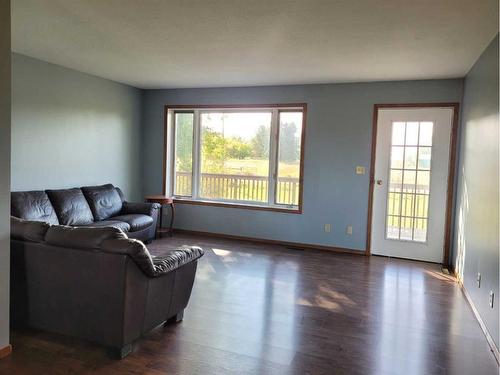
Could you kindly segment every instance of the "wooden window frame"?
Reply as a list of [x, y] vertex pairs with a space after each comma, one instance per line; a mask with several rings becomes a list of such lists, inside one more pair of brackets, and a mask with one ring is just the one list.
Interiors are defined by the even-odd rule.
[[[174, 177], [175, 127], [171, 118], [174, 113], [188, 112], [193, 113], [193, 166], [192, 191], [195, 196], [185, 197], [174, 197], [175, 203], [245, 209], [269, 211], [296, 214], [303, 214], [303, 189], [306, 127], [307, 103], [281, 103], [279, 104], [237, 104], [205, 105], [164, 105], [164, 139], [163, 162], [163, 194], [173, 196], [174, 188]], [[244, 110], [266, 110], [270, 110], [273, 117], [277, 113], [278, 118], [271, 121], [275, 126], [271, 128], [270, 147], [270, 166], [268, 179], [269, 183], [269, 196], [268, 203], [263, 204], [238, 201], [231, 201], [200, 199], [197, 195], [199, 190], [198, 180], [201, 174], [196, 172], [199, 168], [200, 157], [199, 153], [200, 143], [200, 138], [199, 134], [200, 128], [199, 110], [233, 110], [237, 111]], [[283, 112], [292, 112], [298, 110], [302, 111], [302, 120], [300, 154], [299, 173], [299, 185], [298, 206], [291, 206], [277, 204], [275, 191], [276, 187], [279, 159], [278, 147], [279, 143], [279, 114]]]

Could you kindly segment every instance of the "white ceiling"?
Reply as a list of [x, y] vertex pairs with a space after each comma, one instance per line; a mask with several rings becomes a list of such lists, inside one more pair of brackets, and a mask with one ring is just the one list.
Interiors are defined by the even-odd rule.
[[15, 52], [141, 88], [209, 87], [418, 79], [463, 77], [487, 45], [498, 31], [498, 0], [12, 0], [12, 45]]

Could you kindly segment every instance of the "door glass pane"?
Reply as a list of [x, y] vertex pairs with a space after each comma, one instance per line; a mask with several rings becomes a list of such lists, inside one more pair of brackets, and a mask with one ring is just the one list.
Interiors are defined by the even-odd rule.
[[417, 161], [417, 147], [406, 147], [404, 150], [404, 168], [407, 169], [416, 169]]
[[261, 112], [202, 112], [200, 117], [201, 125], [201, 149], [200, 153], [201, 171], [199, 193], [201, 198], [238, 201], [268, 202], [269, 150], [271, 122], [271, 112], [266, 110]]
[[415, 196], [415, 217], [423, 218], [427, 218], [428, 214], [428, 206], [429, 196], [426, 194], [418, 194], [416, 195]]
[[430, 170], [431, 162], [431, 147], [419, 147], [418, 165], [418, 169], [426, 170]]
[[432, 144], [433, 127], [433, 123], [431, 122], [421, 122], [420, 124], [419, 137], [419, 145], [424, 146], [431, 146]]
[[427, 236], [430, 186], [433, 122], [392, 122], [392, 138], [388, 196], [387, 197], [387, 215], [386, 238], [400, 240], [420, 242], [426, 242]]
[[416, 172], [412, 170], [404, 170], [403, 185], [403, 191], [405, 192], [414, 193], [415, 191], [415, 186]]
[[401, 240], [410, 241], [412, 240], [413, 224], [413, 218], [406, 217], [402, 217], [401, 219], [400, 238]]
[[399, 239], [400, 221], [400, 217], [398, 216], [388, 216], [387, 221], [387, 238], [392, 239]]
[[175, 113], [175, 172], [174, 195], [179, 196], [192, 196], [192, 162], [193, 140], [193, 125], [194, 113]]
[[278, 171], [276, 185], [276, 203], [290, 205], [298, 205], [299, 201], [299, 192], [300, 184], [299, 180], [300, 174], [301, 133], [302, 127], [302, 112], [279, 112], [279, 133], [278, 156]]
[[406, 130], [405, 145], [408, 146], [413, 145], [417, 145], [418, 143], [418, 139], [419, 123], [417, 122], [407, 122], [406, 125]]
[[402, 194], [402, 206], [401, 215], [404, 216], [409, 217], [413, 217], [414, 215], [414, 199], [415, 195], [413, 194]]
[[394, 145], [391, 149], [391, 168], [397, 168], [401, 169], [403, 168], [404, 148], [405, 147], [394, 147]]
[[401, 204], [401, 194], [399, 193], [389, 193], [388, 199], [389, 199], [388, 211], [388, 215], [400, 215], [400, 211], [401, 207], [400, 202]]
[[390, 178], [389, 191], [392, 192], [401, 192], [402, 190], [402, 170], [399, 170], [391, 169], [390, 174]]
[[420, 169], [417, 173], [417, 181], [416, 192], [422, 194], [429, 194], [430, 184], [430, 171], [422, 171]]
[[392, 139], [392, 145], [398, 145], [403, 146], [405, 143], [405, 123], [403, 122], [394, 122], [393, 124]]

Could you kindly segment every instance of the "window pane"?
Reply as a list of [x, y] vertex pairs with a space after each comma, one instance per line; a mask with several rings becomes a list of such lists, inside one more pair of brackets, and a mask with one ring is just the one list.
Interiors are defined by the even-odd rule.
[[404, 168], [407, 169], [416, 169], [417, 159], [417, 147], [406, 147], [405, 149], [404, 164]]
[[402, 194], [402, 206], [401, 215], [404, 216], [410, 217], [414, 216], [414, 203], [415, 195], [413, 194]]
[[402, 186], [402, 170], [392, 170], [391, 168], [390, 173], [390, 178], [389, 191], [392, 192], [401, 192]]
[[387, 198], [387, 222], [386, 235], [388, 239], [396, 239], [422, 242], [426, 242], [430, 186], [430, 175], [433, 127], [433, 123], [428, 121], [421, 122], [392, 122], [390, 174], [390, 183]]
[[430, 170], [431, 162], [431, 147], [419, 147], [418, 165], [418, 169], [429, 170]]
[[174, 194], [178, 196], [192, 196], [192, 160], [193, 138], [193, 121], [194, 117], [193, 113], [175, 113], [175, 183]]
[[278, 172], [276, 190], [276, 203], [290, 205], [298, 205], [299, 201], [299, 195], [300, 185], [299, 181], [300, 173], [300, 163], [302, 120], [302, 112], [279, 112], [279, 133], [278, 156]]
[[417, 174], [417, 185], [416, 187], [417, 193], [425, 194], [429, 194], [430, 186], [430, 172], [428, 171], [421, 171], [419, 170]]
[[396, 216], [388, 216], [387, 219], [387, 230], [386, 232], [387, 238], [392, 239], [399, 239], [399, 237], [400, 217]]
[[431, 146], [432, 144], [433, 127], [433, 123], [431, 122], [421, 122], [420, 125], [419, 141], [419, 145], [424, 146]]
[[391, 150], [391, 163], [390, 167], [393, 168], [397, 168], [402, 169], [403, 167], [403, 163], [404, 147], [393, 146]]
[[388, 196], [388, 215], [400, 215], [400, 210], [401, 194], [399, 193], [389, 193]]
[[412, 193], [415, 192], [415, 184], [416, 172], [414, 171], [409, 171], [405, 170], [404, 172], [403, 183], [403, 191], [408, 193]]
[[417, 145], [418, 143], [418, 139], [419, 123], [417, 122], [407, 122], [406, 131], [406, 145]]
[[199, 195], [203, 198], [241, 201], [268, 202], [269, 149], [271, 122], [271, 112], [262, 112], [202, 112], [200, 117], [201, 125], [201, 149], [200, 153], [201, 169]]
[[417, 194], [415, 197], [415, 216], [421, 218], [427, 218], [428, 216], [428, 206], [429, 196], [427, 195]]
[[408, 217], [405, 217], [401, 218], [400, 239], [403, 240], [407, 240], [411, 241], [412, 239], [413, 225], [413, 218]]
[[403, 146], [405, 142], [405, 123], [403, 122], [394, 122], [392, 128], [392, 145], [399, 145]]

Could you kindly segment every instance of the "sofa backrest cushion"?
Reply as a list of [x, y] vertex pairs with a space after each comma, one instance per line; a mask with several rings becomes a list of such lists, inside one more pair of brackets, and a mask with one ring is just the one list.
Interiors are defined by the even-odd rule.
[[84, 225], [91, 224], [94, 220], [90, 207], [81, 189], [77, 188], [72, 189], [52, 190], [47, 190], [46, 192], [50, 199], [57, 215], [60, 224], [67, 225]]
[[60, 226], [51, 226], [47, 231], [45, 238], [45, 242], [51, 245], [63, 247], [85, 249], [101, 249], [101, 245], [105, 240], [116, 239], [127, 239], [126, 234], [118, 228], [110, 227], [82, 227]]
[[81, 189], [90, 207], [95, 221], [101, 221], [109, 218], [118, 215], [122, 209], [122, 200], [116, 188], [111, 184], [107, 184], [100, 186], [94, 186], [82, 187]]
[[44, 191], [27, 191], [23, 192], [11, 192], [11, 215], [25, 220], [46, 222], [50, 224], [59, 224], [58, 218], [56, 215], [54, 208], [47, 195]]
[[46, 233], [51, 225], [45, 222], [33, 221], [29, 221], [25, 220], [15, 217], [11, 216], [11, 238], [17, 240], [23, 241], [38, 242], [44, 242], [45, 237]]

